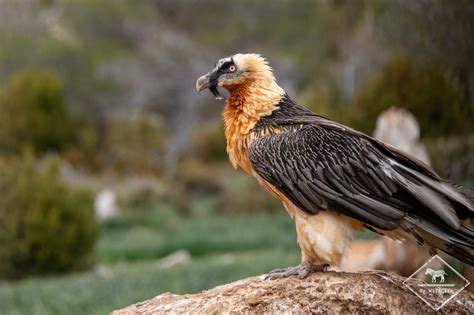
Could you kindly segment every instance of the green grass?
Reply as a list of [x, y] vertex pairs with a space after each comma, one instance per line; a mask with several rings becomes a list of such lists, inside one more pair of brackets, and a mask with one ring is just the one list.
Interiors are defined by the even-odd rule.
[[[102, 225], [100, 238], [96, 250], [98, 262], [107, 272], [90, 271], [44, 278], [38, 277], [12, 282], [0, 282], [0, 315], [33, 314], [103, 314], [139, 301], [145, 300], [167, 291], [179, 294], [195, 292], [250, 276], [264, 273], [272, 269], [297, 264], [300, 258], [299, 249], [297, 245], [294, 223], [287, 214], [283, 212], [277, 215], [265, 214], [254, 214], [227, 216], [207, 215], [190, 217], [181, 216], [173, 209], [163, 205], [147, 211], [128, 212]], [[185, 249], [191, 253], [192, 260], [167, 269], [160, 269], [156, 260], [180, 249]], [[358, 236], [364, 238], [371, 238], [371, 234], [364, 233]]]
[[[293, 221], [284, 213], [277, 215], [209, 216], [197, 217], [185, 217], [177, 215], [173, 209], [159, 207], [154, 210], [123, 214], [115, 219], [103, 224], [96, 252], [99, 264], [109, 271], [104, 273], [91, 271], [44, 278], [38, 277], [12, 282], [0, 282], [0, 315], [21, 314], [105, 314], [113, 310], [157, 295], [164, 292], [183, 293], [195, 292], [249, 276], [264, 273], [274, 268], [297, 264], [300, 258]], [[192, 255], [191, 261], [163, 270], [158, 267], [157, 259], [180, 249], [187, 249]]]
[[201, 256], [218, 253], [274, 248], [278, 249], [285, 248], [290, 249], [297, 246], [294, 224], [287, 214], [272, 215], [221, 216], [196, 218], [182, 218], [170, 216], [164, 209], [157, 209], [147, 214], [147, 219], [131, 219], [127, 222], [135, 221], [132, 225], [125, 222], [111, 222], [104, 228], [97, 247], [97, 255], [100, 261], [108, 263], [160, 258], [180, 249], [186, 249], [194, 256]]
[[12, 283], [6, 283], [0, 284], [0, 297], [1, 313], [5, 315], [32, 314], [105, 314], [114, 309], [120, 308], [135, 302], [147, 299], [167, 291], [179, 294], [199, 291], [249, 276], [264, 273], [274, 268], [297, 264], [299, 260], [299, 253], [296, 246], [292, 249], [271, 249], [205, 256], [173, 267], [165, 270], [160, 270], [155, 261], [137, 262], [130, 264], [119, 264], [111, 268], [111, 273], [107, 276], [101, 276], [93, 271], [57, 277], [28, 279]]

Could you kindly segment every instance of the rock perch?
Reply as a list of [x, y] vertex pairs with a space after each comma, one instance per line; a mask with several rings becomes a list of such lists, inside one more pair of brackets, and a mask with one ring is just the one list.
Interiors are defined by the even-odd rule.
[[[342, 313], [413, 314], [433, 314], [437, 313], [403, 285], [404, 278], [392, 273], [387, 273], [380, 271], [374, 271], [359, 273], [351, 273], [328, 271], [323, 273], [315, 273], [302, 280], [292, 277], [275, 280], [263, 280], [263, 276], [244, 279], [195, 294], [176, 295], [171, 293], [164, 293], [152, 299], [135, 304], [111, 313], [113, 315], [184, 313], [201, 314], [260, 314], [264, 313], [293, 314], [325, 313], [336, 314]], [[443, 307], [438, 313], [453, 314], [474, 314], [474, 294], [463, 291]]]

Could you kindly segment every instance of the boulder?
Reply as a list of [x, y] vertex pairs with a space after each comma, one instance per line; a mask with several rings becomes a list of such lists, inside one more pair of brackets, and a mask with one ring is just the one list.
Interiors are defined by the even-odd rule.
[[[265, 280], [264, 276], [252, 277], [221, 286], [195, 294], [178, 295], [170, 293], [163, 293], [152, 299], [131, 305], [125, 308], [112, 312], [113, 315], [184, 313], [201, 314], [275, 314], [344, 313], [354, 313], [363, 314], [367, 313], [402, 314], [436, 314], [434, 310], [408, 289], [403, 282], [407, 279], [392, 273], [387, 273], [380, 271], [373, 271], [361, 273], [352, 273], [328, 271], [312, 274], [303, 280], [295, 277], [273, 280]], [[474, 307], [474, 294], [463, 291], [444, 306], [438, 313], [472, 314]], [[435, 296], [427, 296], [428, 300]], [[409, 281], [421, 281], [415, 279]]]

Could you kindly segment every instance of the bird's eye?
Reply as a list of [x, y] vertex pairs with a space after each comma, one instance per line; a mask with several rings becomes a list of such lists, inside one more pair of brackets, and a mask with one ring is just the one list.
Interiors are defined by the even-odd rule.
[[236, 69], [235, 65], [232, 65], [228, 68], [230, 72], [235, 72], [236, 70]]

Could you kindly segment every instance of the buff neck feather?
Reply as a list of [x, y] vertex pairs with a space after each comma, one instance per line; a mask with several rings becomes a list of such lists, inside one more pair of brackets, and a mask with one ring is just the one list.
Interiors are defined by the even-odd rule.
[[229, 92], [229, 96], [223, 113], [226, 130], [233, 126], [231, 132], [237, 132], [243, 135], [248, 134], [258, 121], [263, 117], [269, 115], [274, 111], [285, 93], [283, 89], [277, 84], [270, 67], [260, 57], [256, 60], [246, 60], [246, 68], [251, 70], [251, 75], [242, 83], [238, 85], [226, 87]]
[[251, 74], [244, 82], [238, 85], [227, 87], [229, 95], [223, 114], [225, 126], [225, 135], [227, 143], [227, 151], [231, 162], [234, 167], [240, 166], [246, 171], [250, 173], [251, 168], [247, 153], [248, 147], [253, 138], [251, 130], [261, 118], [269, 115], [278, 108], [278, 104], [285, 93], [283, 89], [277, 84], [270, 67], [266, 63], [263, 59], [259, 58], [252, 63], [255, 60], [246, 60], [246, 69], [249, 69]]

